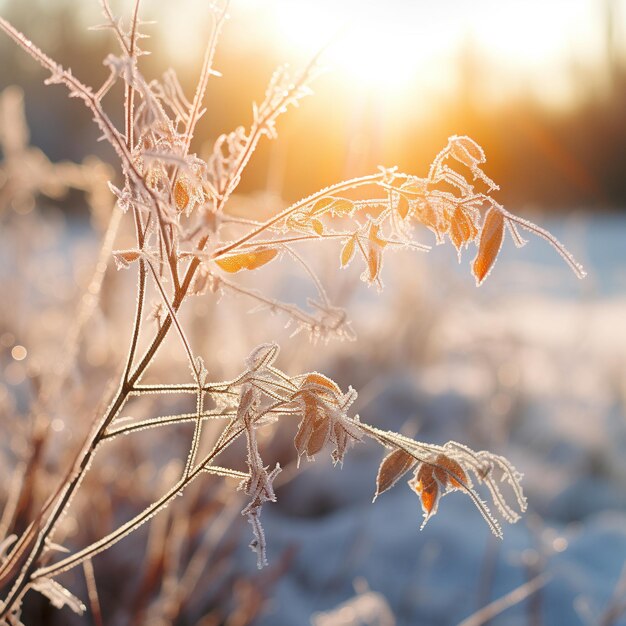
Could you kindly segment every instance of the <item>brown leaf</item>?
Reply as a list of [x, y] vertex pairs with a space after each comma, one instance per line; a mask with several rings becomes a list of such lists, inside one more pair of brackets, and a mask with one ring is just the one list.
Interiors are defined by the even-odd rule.
[[438, 215], [435, 209], [430, 204], [427, 200], [423, 202], [420, 202], [418, 212], [414, 213], [415, 218], [420, 222], [429, 228], [439, 237], [440, 235], [440, 231]]
[[318, 385], [326, 388], [332, 391], [334, 394], [341, 395], [341, 390], [337, 384], [332, 380], [322, 374], [314, 372], [307, 375], [302, 385], [311, 384]]
[[467, 484], [467, 475], [459, 463], [443, 454], [439, 454], [435, 461], [434, 476], [443, 487], [450, 483], [450, 488], [463, 488], [464, 484]]
[[354, 204], [350, 199], [328, 196], [326, 196], [317, 201], [313, 206], [310, 212], [311, 215], [319, 215], [327, 212], [331, 212], [335, 215], [344, 215], [349, 213], [354, 209]]
[[216, 264], [225, 271], [231, 273], [235, 273], [245, 269], [252, 270], [262, 266], [268, 263], [276, 257], [278, 253], [277, 249], [265, 248], [223, 257], [215, 260]]
[[303, 417], [299, 425], [298, 430], [294, 439], [294, 443], [299, 457], [306, 452], [308, 458], [312, 457], [322, 449], [327, 439], [330, 425], [329, 420], [320, 409], [314, 395], [310, 393], [303, 394], [304, 406]]
[[492, 206], [486, 213], [483, 224], [479, 244], [478, 253], [473, 263], [473, 272], [476, 278], [477, 283], [479, 286], [489, 273], [496, 259], [501, 247], [504, 233], [504, 221], [502, 213]]
[[322, 450], [328, 438], [330, 422], [328, 418], [322, 417], [318, 417], [313, 427], [313, 429], [308, 439], [306, 451], [308, 457], [313, 457]]
[[378, 234], [380, 229], [379, 225], [371, 221], [369, 229], [368, 236], [369, 247], [366, 260], [368, 268], [368, 272], [366, 276], [367, 280], [371, 283], [379, 280], [379, 276], [382, 263], [382, 249], [387, 245], [387, 241], [380, 238]]
[[178, 179], [175, 184], [174, 189], [174, 198], [177, 208], [181, 211], [185, 209], [189, 203], [190, 197], [187, 184], [183, 179]]
[[368, 266], [368, 274], [367, 278], [369, 282], [375, 282], [379, 277], [382, 259], [382, 255], [380, 249], [376, 247], [371, 246], [368, 252], [367, 264]]
[[376, 491], [375, 498], [390, 488], [408, 471], [416, 464], [416, 460], [409, 454], [401, 449], [396, 449], [384, 458], [380, 465], [376, 481]]
[[259, 371], [272, 365], [276, 359], [279, 351], [279, 346], [275, 343], [272, 342], [259, 345], [249, 354], [245, 361], [248, 368], [254, 371]]
[[356, 246], [356, 241], [355, 236], [351, 236], [348, 240], [344, 245], [341, 252], [341, 268], [345, 267], [349, 264], [353, 257], [355, 252]]
[[311, 215], [314, 215], [325, 212], [336, 199], [331, 196], [326, 196], [316, 201], [310, 211]]
[[319, 220], [314, 218], [310, 220], [310, 224], [316, 234], [322, 236], [324, 230], [322, 222]]
[[380, 238], [379, 235], [380, 228], [379, 224], [372, 222], [369, 229], [368, 238], [371, 244], [375, 245], [381, 248], [387, 245], [388, 242], [385, 240]]
[[123, 250], [121, 251], [114, 251], [113, 254], [116, 266], [118, 270], [128, 268], [131, 263], [139, 259], [142, 253], [138, 250]]
[[483, 163], [485, 160], [485, 156], [481, 147], [473, 140], [466, 136], [460, 137], [450, 137], [450, 154], [457, 160], [471, 169], [478, 163]]
[[396, 209], [398, 213], [402, 219], [406, 219], [409, 213], [410, 207], [408, 200], [403, 194], [399, 194], [398, 204]]
[[288, 228], [294, 230], [308, 233], [312, 231], [321, 236], [323, 235], [324, 229], [323, 223], [318, 219], [309, 214], [303, 213], [297, 213], [288, 217], [287, 223]]
[[423, 179], [409, 178], [406, 182], [401, 185], [401, 189], [405, 192], [411, 194], [422, 195], [426, 193], [427, 187], [427, 180]]
[[471, 219], [466, 214], [461, 207], [456, 207], [454, 212], [450, 221], [449, 235], [451, 240], [458, 252], [463, 245], [467, 245], [469, 241], [473, 240], [477, 234], [477, 230]]
[[431, 465], [423, 463], [416, 474], [415, 481], [411, 484], [420, 497], [426, 521], [436, 513], [440, 495], [438, 483], [434, 476], [434, 469]]

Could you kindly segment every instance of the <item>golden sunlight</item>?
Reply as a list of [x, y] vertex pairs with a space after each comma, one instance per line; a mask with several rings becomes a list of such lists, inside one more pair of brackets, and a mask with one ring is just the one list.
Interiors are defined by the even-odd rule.
[[[607, 59], [607, 22], [612, 18], [613, 40], [624, 39], [623, 17], [626, 13], [626, 0], [475, 0], [446, 0], [435, 3], [422, 0], [341, 0], [234, 0], [230, 5], [232, 42], [238, 50], [263, 51], [301, 66], [323, 48], [322, 63], [360, 94], [367, 92], [386, 105], [392, 102], [396, 108], [400, 98], [418, 93], [427, 97], [453, 93], [463, 80], [474, 77], [484, 106], [522, 95], [531, 95], [545, 104], [565, 107], [573, 105], [580, 96], [580, 72], [594, 75], [594, 89], [602, 89], [605, 77], [594, 70]], [[166, 6], [168, 30], [163, 33], [169, 53], [184, 62], [197, 57], [202, 47], [204, 32], [187, 28], [186, 46], [181, 46], [176, 25], [189, 24], [207, 12], [204, 2], [194, 0], [192, 11]], [[610, 19], [609, 4], [614, 7], [615, 15]]]
[[499, 0], [451, 0], [439, 3], [410, 2], [399, 0], [381, 3], [347, 1], [340, 3], [323, 0], [301, 0], [297, 2], [276, 0], [265, 5], [272, 7], [271, 39], [283, 47], [291, 47], [295, 54], [312, 56], [325, 42], [324, 62], [359, 87], [375, 91], [384, 99], [397, 97], [417, 81], [427, 90], [444, 90], [456, 82], [460, 64], [470, 62], [489, 69], [497, 79], [497, 85], [486, 85], [486, 95], [496, 97], [522, 89], [537, 91], [542, 100], [565, 103], [574, 95], [574, 86], [559, 73], [573, 63], [593, 64], [603, 53], [603, 28], [600, 4], [585, 0], [510, 0], [506, 2]]

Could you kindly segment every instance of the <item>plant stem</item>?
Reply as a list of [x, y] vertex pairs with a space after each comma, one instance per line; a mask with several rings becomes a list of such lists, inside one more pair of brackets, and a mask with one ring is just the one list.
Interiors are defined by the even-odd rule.
[[217, 446], [197, 465], [190, 471], [188, 475], [179, 480], [170, 490], [136, 516], [105, 537], [97, 541], [78, 552], [52, 565], [38, 569], [32, 575], [33, 579], [53, 576], [70, 569], [91, 558], [114, 544], [143, 524], [165, 507], [187, 486], [199, 475], [204, 471], [206, 465], [229, 445], [245, 430], [243, 426], [232, 433]]

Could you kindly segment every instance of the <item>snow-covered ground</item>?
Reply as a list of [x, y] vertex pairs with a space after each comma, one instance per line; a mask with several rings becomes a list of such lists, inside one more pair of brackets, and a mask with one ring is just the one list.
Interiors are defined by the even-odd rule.
[[[385, 261], [383, 294], [362, 286], [346, 304], [359, 338], [358, 343], [311, 347], [306, 338], [282, 339], [281, 367], [292, 374], [314, 369], [328, 373], [345, 388], [349, 383], [359, 391], [358, 410], [363, 420], [438, 444], [453, 440], [506, 455], [522, 473], [530, 510], [516, 526], [505, 525], [503, 542], [493, 538], [476, 508], [459, 492], [444, 497], [438, 513], [421, 532], [422, 513], [417, 496], [402, 482], [372, 504], [376, 471], [384, 451], [370, 443], [349, 450], [343, 469], [333, 468], [326, 454], [277, 491], [278, 502], [264, 507], [263, 519], [269, 546], [270, 568], [285, 568], [269, 586], [270, 601], [258, 626], [337, 626], [355, 624], [446, 626], [459, 623], [490, 603], [531, 582], [539, 590], [495, 616], [489, 624], [548, 626], [598, 624], [612, 602], [626, 558], [626, 217], [581, 217], [562, 222], [542, 223], [556, 234], [587, 267], [589, 278], [579, 282], [544, 241], [532, 241], [520, 251], [508, 241], [487, 283], [477, 291], [468, 270], [468, 257], [457, 267], [451, 246], [437, 248], [427, 255], [401, 255]], [[239, 364], [255, 342], [271, 340], [284, 320], [269, 321], [258, 313], [245, 325], [234, 315], [228, 356]], [[245, 527], [235, 567], [253, 575], [256, 559], [247, 547]], [[340, 299], [350, 282], [344, 271], [330, 293]], [[8, 265], [0, 245], [0, 268]], [[35, 277], [43, 281], [48, 263]], [[83, 232], [68, 237], [82, 242]], [[626, 624], [625, 618], [604, 624]], [[331, 275], [337, 276], [335, 258]]]
[[[293, 561], [275, 586], [273, 599], [259, 625], [268, 626], [367, 624], [441, 625], [458, 624], [482, 607], [532, 580], [539, 590], [494, 617], [490, 624], [574, 625], [599, 623], [612, 601], [626, 557], [626, 219], [587, 217], [549, 225], [586, 266], [590, 276], [580, 283], [543, 242], [532, 242], [524, 250], [515, 250], [510, 241], [487, 284], [476, 292], [470, 282], [466, 263], [453, 269], [448, 245], [413, 264], [390, 263], [383, 274], [394, 296], [367, 293], [351, 305], [361, 356], [321, 363], [342, 381], [348, 380], [361, 390], [360, 414], [364, 420], [441, 444], [450, 439], [507, 455], [523, 473], [530, 509], [518, 525], [505, 525], [504, 541], [493, 538], [477, 510], [461, 493], [444, 497], [437, 514], [422, 531], [419, 500], [403, 482], [371, 504], [381, 449], [365, 444], [351, 450], [341, 471], [320, 460], [278, 492], [279, 502], [263, 510], [272, 563], [293, 548]], [[355, 602], [355, 585], [371, 589]], [[254, 561], [242, 547], [240, 562]], [[626, 624], [623, 616], [612, 624]]]

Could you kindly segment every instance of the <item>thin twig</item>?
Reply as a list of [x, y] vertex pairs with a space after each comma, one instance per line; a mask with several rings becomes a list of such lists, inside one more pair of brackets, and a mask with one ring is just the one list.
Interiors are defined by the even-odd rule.
[[458, 626], [481, 626], [506, 610], [521, 602], [531, 595], [535, 593], [547, 584], [551, 579], [550, 574], [542, 573], [529, 581], [521, 585], [512, 591], [487, 605], [472, 615], [460, 622]]
[[103, 626], [103, 621], [101, 609], [93, 565], [91, 559], [87, 559], [82, 563], [83, 567], [92, 616], [95, 626]]

